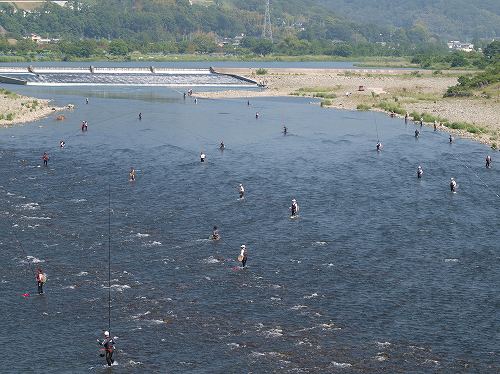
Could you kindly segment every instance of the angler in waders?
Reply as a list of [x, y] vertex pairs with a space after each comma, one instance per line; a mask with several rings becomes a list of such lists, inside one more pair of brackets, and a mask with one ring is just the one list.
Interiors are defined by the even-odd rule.
[[113, 338], [110, 337], [110, 333], [106, 330], [104, 333], [104, 338], [103, 340], [97, 339], [97, 341], [100, 345], [104, 347], [105, 354], [101, 353], [100, 355], [101, 357], [105, 356], [108, 366], [111, 366], [114, 362], [113, 355], [115, 347], [114, 348], [115, 343], [113, 339]]

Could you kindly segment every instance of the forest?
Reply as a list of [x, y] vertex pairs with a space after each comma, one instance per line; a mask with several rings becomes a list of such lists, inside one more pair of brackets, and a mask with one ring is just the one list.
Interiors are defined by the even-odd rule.
[[[126, 56], [135, 51], [144, 54], [212, 54], [265, 56], [270, 54], [291, 56], [312, 55], [323, 55], [340, 57], [361, 56], [424, 56], [448, 53], [443, 38], [417, 19], [412, 23], [396, 26], [389, 23], [354, 21], [349, 17], [340, 16], [319, 0], [273, 0], [271, 9], [272, 15], [273, 41], [261, 38], [264, 16], [264, 0], [189, 1], [185, 0], [69, 0], [64, 7], [48, 2], [35, 9], [24, 10], [7, 3], [0, 3], [0, 25], [5, 32], [0, 40], [0, 52], [5, 56], [43, 56], [56, 59], [86, 58], [110, 56]], [[58, 42], [39, 45], [27, 38], [33, 33], [47, 39], [54, 39]]]

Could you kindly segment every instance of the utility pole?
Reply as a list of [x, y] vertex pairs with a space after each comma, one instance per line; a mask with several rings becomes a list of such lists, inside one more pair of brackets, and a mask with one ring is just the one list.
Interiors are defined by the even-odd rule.
[[269, 39], [272, 43], [273, 39], [272, 32], [272, 27], [270, 17], [270, 0], [266, 0], [265, 17], [263, 29], [262, 38], [265, 39]]

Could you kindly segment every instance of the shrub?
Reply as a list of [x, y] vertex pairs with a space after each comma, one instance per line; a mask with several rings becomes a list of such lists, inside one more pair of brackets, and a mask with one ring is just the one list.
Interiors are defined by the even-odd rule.
[[403, 115], [407, 112], [404, 109], [397, 104], [395, 103], [390, 103], [386, 101], [382, 101], [375, 106], [389, 112], [393, 112], [402, 115]]
[[330, 93], [318, 92], [316, 93], [314, 93], [313, 96], [314, 97], [329, 99], [335, 98], [337, 97], [334, 93]]
[[329, 106], [332, 105], [332, 101], [327, 99], [326, 100], [322, 100], [320, 104], [321, 107], [325, 106]]
[[417, 121], [415, 120], [420, 120], [421, 116], [422, 117], [418, 112], [414, 111], [410, 113], [410, 117], [414, 118], [413, 119], [413, 120]]
[[267, 69], [261, 68], [260, 68], [256, 70], [256, 74], [259, 75], [266, 75], [268, 73]]
[[362, 111], [368, 111], [372, 108], [368, 105], [364, 104], [359, 104], [356, 109]]
[[6, 120], [11, 121], [13, 120], [15, 116], [14, 113], [8, 113], [6, 116]]

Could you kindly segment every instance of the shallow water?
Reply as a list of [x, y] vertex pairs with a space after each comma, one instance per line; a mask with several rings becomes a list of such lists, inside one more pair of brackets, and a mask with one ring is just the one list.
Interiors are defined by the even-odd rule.
[[[56, 97], [55, 105], [78, 104], [62, 123], [50, 118], [23, 126], [0, 130], [0, 260], [3, 266], [0, 282], [3, 362], [18, 372], [29, 372], [33, 367], [52, 372], [106, 372], [95, 341], [108, 324], [108, 186], [111, 194], [111, 332], [118, 337], [117, 372], [369, 372], [494, 372], [500, 370], [498, 348], [500, 261], [498, 239], [500, 174], [495, 153], [491, 170], [484, 169], [484, 157], [491, 152], [487, 147], [462, 139], [449, 146], [447, 134], [424, 128], [418, 141], [413, 137], [414, 125], [376, 113], [324, 110], [300, 98], [272, 98], [244, 100], [185, 100], [174, 89], [128, 88], [94, 91], [88, 88], [21, 88], [16, 91], [40, 97]], [[48, 275], [45, 296], [37, 296], [32, 268], [42, 266]], [[235, 260], [243, 242], [249, 249], [248, 269], [239, 270]], [[290, 220], [288, 208], [293, 197], [301, 206], [299, 219]], [[213, 225], [218, 225], [223, 239], [215, 244], [207, 240]], [[458, 194], [449, 193], [448, 181], [453, 175], [459, 183]], [[127, 177], [130, 166], [137, 168], [137, 181], [129, 184]], [[44, 150], [50, 153], [49, 168], [39, 167]], [[238, 200], [237, 183], [245, 184], [246, 198]], [[81, 134], [78, 124], [86, 118], [90, 131]], [[424, 166], [423, 180], [415, 178], [418, 164]], [[383, 152], [374, 151], [378, 136], [384, 144]], [[207, 154], [207, 163], [198, 162], [201, 149]], [[223, 153], [217, 149], [221, 138], [227, 147]], [[283, 123], [290, 129], [286, 137], [280, 133]], [[58, 149], [59, 139], [66, 140], [66, 149]], [[19, 354], [19, 347], [28, 348], [27, 354]]]

